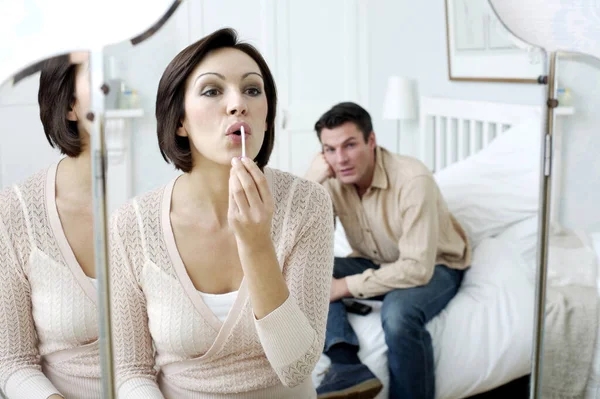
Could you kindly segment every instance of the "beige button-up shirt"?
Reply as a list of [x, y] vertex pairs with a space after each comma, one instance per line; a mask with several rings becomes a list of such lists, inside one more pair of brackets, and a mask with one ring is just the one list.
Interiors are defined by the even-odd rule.
[[324, 184], [332, 197], [335, 213], [342, 224], [353, 252], [348, 256], [367, 258], [380, 265], [380, 269], [369, 269], [361, 274], [345, 278], [351, 293], [356, 298], [367, 298], [384, 294], [394, 289], [425, 285], [430, 281], [436, 264], [443, 264], [454, 269], [467, 269], [471, 260], [471, 249], [465, 232], [456, 219], [450, 213], [432, 174], [424, 164], [415, 158], [393, 154], [381, 147], [376, 147], [376, 164], [372, 183], [361, 199], [353, 185], [342, 184], [336, 179], [329, 179]]

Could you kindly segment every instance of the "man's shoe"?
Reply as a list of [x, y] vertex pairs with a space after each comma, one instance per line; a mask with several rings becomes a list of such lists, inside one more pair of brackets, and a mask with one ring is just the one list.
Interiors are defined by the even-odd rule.
[[318, 399], [371, 399], [376, 397], [383, 387], [380, 380], [374, 375], [366, 365], [362, 364], [332, 364], [330, 368], [317, 389]]

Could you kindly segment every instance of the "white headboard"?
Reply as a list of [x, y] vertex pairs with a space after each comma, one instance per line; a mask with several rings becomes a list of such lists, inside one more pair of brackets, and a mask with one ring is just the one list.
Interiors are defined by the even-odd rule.
[[455, 162], [462, 160], [486, 146], [497, 136], [516, 123], [533, 116], [541, 117], [541, 106], [524, 105], [452, 99], [448, 98], [420, 97], [420, 139], [421, 159], [435, 172]]
[[[422, 96], [420, 100], [420, 144], [421, 158], [434, 173], [477, 152], [489, 144], [497, 135], [501, 134], [511, 126], [531, 117], [538, 117], [542, 121], [542, 106], [524, 105], [430, 97]], [[561, 151], [555, 150], [561, 148], [562, 144], [561, 124], [555, 119], [553, 137], [552, 176], [552, 190], [551, 221], [558, 221], [558, 213], [560, 209], [562, 182], [562, 172]], [[561, 116], [565, 117], [574, 114], [574, 109], [570, 107], [560, 107], [555, 110], [555, 116]]]

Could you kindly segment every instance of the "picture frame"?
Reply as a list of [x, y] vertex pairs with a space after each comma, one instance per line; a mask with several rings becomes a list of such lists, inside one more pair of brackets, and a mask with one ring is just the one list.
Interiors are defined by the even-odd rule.
[[524, 42], [509, 32], [498, 18], [487, 0], [445, 0], [448, 77], [452, 81], [506, 82], [511, 83], [538, 83], [538, 77], [545, 74], [544, 65], [544, 54], [542, 50]]

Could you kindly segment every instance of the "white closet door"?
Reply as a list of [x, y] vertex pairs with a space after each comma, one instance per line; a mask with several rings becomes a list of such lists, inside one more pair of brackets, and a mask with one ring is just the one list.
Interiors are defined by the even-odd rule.
[[280, 96], [279, 127], [277, 134], [277, 156], [273, 158], [272, 166], [301, 176], [305, 174], [315, 153], [321, 149], [314, 130], [314, 124], [323, 113], [336, 103], [343, 101], [355, 101], [367, 108], [367, 35], [365, 23], [366, 3], [360, 0], [307, 0], [301, 1], [281, 0], [276, 3], [274, 27], [275, 31], [276, 58], [275, 71]]

